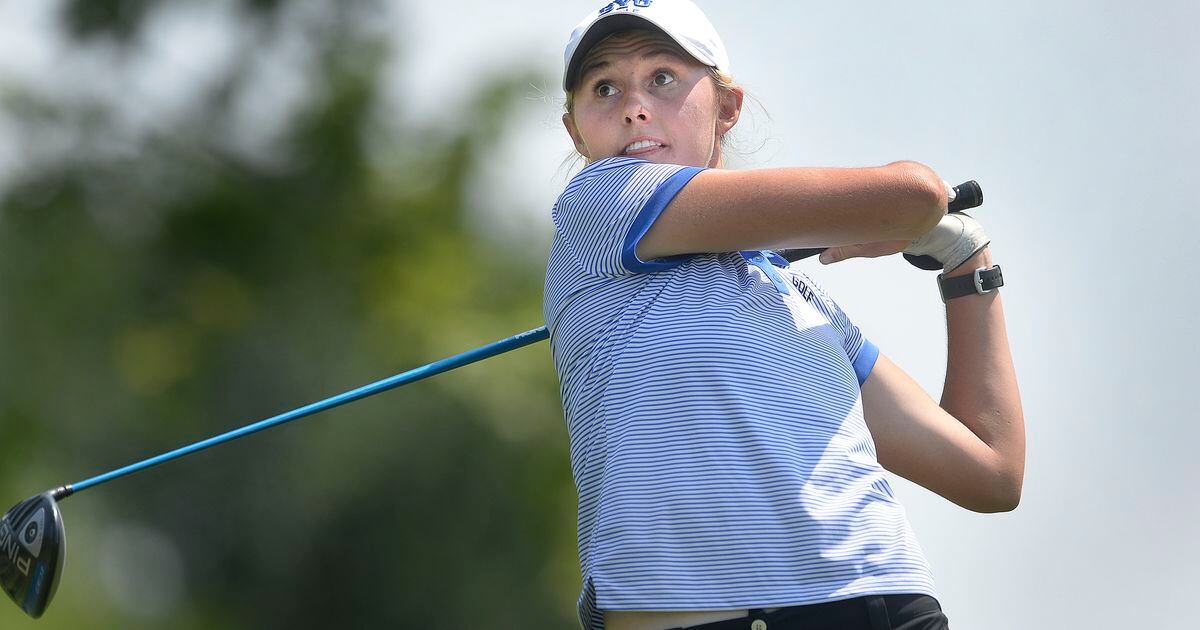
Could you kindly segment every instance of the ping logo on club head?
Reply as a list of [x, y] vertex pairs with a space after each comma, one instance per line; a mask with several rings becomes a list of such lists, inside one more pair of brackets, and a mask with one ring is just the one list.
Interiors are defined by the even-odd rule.
[[649, 8], [652, 4], [654, 0], [614, 0], [599, 10], [599, 15], [603, 16], [616, 10], [628, 10], [631, 8]]
[[37, 510], [35, 514], [26, 520], [21, 529], [20, 543], [35, 557], [40, 556], [42, 546], [45, 523], [45, 514], [46, 510], [44, 506]]

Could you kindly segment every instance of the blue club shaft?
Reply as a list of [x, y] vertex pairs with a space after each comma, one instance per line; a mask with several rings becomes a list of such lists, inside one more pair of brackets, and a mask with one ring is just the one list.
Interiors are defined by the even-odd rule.
[[358, 400], [419, 380], [547, 339], [549, 334], [544, 326], [481, 347], [470, 351], [416, 368], [337, 395], [180, 448], [55, 490], [56, 499], [64, 498], [69, 495], [132, 473], [136, 472], [297, 419]]

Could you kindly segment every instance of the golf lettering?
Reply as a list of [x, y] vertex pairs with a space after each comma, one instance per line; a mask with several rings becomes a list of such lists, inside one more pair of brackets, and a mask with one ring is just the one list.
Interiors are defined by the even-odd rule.
[[631, 6], [641, 8], [646, 8], [651, 6], [653, 0], [615, 0], [599, 10], [599, 15], [605, 15], [615, 10], [622, 10], [627, 9]]
[[802, 282], [797, 277], [793, 276], [792, 279], [792, 284], [803, 297], [810, 302], [814, 300], [814, 294], [812, 290], [809, 286]]

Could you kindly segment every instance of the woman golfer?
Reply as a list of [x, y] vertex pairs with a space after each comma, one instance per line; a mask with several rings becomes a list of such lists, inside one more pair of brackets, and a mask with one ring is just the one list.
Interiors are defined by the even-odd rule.
[[[1011, 510], [1018, 504], [1024, 468], [1024, 427], [999, 296], [987, 239], [972, 218], [946, 214], [948, 190], [935, 172], [916, 162], [898, 162], [874, 168], [723, 170], [722, 140], [738, 121], [744, 92], [729, 77], [726, 49], [706, 17], [689, 0], [624, 0], [598, 7], [572, 32], [566, 51], [567, 130], [587, 165], [571, 180], [553, 208], [555, 235], [549, 258], [544, 307], [569, 430], [573, 474], [579, 492], [578, 541], [584, 587], [578, 606], [585, 629], [946, 629], [927, 561], [883, 474], [885, 468], [970, 509], [983, 512]], [[827, 247], [822, 262], [904, 252], [934, 256], [943, 265], [949, 344], [947, 377], [940, 406], [872, 344], [821, 287], [772, 252], [781, 248]]]

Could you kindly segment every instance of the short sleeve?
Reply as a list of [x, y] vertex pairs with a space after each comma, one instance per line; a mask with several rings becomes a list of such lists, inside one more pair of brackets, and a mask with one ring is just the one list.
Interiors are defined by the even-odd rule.
[[878, 358], [880, 352], [877, 346], [865, 338], [858, 326], [853, 323], [842, 309], [823, 288], [806, 275], [794, 269], [790, 269], [797, 286], [808, 301], [822, 313], [841, 334], [843, 347], [854, 368], [859, 384], [862, 385], [870, 374]]
[[645, 261], [639, 259], [635, 254], [638, 243], [665, 208], [694, 176], [705, 169], [667, 164], [658, 164], [630, 158], [610, 158], [590, 164], [571, 180], [555, 205], [552, 214], [558, 236], [570, 250], [582, 268], [589, 274], [611, 277], [669, 269], [683, 263], [689, 256], [677, 256]]

